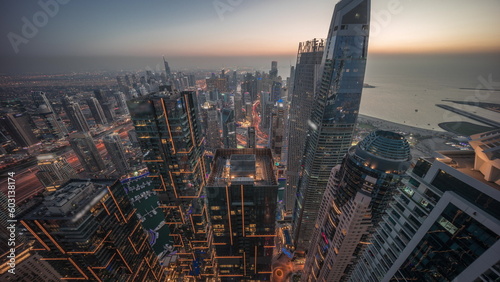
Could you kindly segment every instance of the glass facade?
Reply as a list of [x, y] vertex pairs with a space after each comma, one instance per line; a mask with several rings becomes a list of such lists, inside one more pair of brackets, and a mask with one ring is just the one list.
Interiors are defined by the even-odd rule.
[[451, 281], [497, 241], [498, 237], [496, 233], [490, 230], [476, 220], [452, 204], [449, 204], [438, 219], [424, 236], [418, 245], [405, 261], [396, 275], [390, 281], [399, 281], [403, 280], [412, 281]]
[[[308, 122], [309, 128], [305, 148], [304, 168], [299, 181], [297, 196], [293, 218], [293, 226], [295, 242], [298, 250], [304, 250], [308, 248], [314, 227], [314, 222], [317, 216], [317, 208], [320, 204], [328, 179], [331, 169], [342, 162], [343, 157], [351, 145], [353, 132], [358, 113], [365, 72], [367, 53], [369, 16], [370, 0], [343, 0], [336, 5], [328, 36], [326, 40], [326, 48], [324, 52], [321, 67], [321, 76], [316, 88], [315, 101], [312, 112], [311, 118]], [[356, 20], [347, 21], [347, 17], [351, 17], [351, 12]]]
[[165, 223], [169, 226], [174, 242], [174, 247], [178, 250], [179, 258], [174, 266], [176, 272], [191, 277], [200, 278], [204, 275], [212, 275], [211, 269], [205, 266], [210, 266], [210, 252], [207, 239], [208, 228], [207, 223], [207, 213], [204, 207], [203, 192], [206, 182], [206, 168], [203, 156], [203, 141], [201, 129], [198, 119], [195, 91], [184, 91], [182, 92], [160, 92], [141, 97], [127, 102], [137, 135], [138, 140], [153, 183], [154, 191], [158, 193], [160, 203], [165, 215]]
[[21, 215], [20, 221], [25, 233], [34, 241], [33, 249], [43, 257], [39, 260], [47, 261], [53, 267], [66, 279], [73, 279], [103, 281], [115, 281], [140, 280], [157, 281], [164, 277], [163, 269], [148, 242], [148, 237], [141, 227], [133, 207], [130, 203], [120, 182], [107, 180], [72, 180], [63, 187], [45, 197], [43, 202]]

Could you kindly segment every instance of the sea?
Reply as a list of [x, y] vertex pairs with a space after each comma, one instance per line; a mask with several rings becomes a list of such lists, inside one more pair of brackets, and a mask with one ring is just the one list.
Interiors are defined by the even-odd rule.
[[364, 83], [374, 87], [363, 89], [362, 99], [360, 109], [361, 114], [416, 127], [444, 131], [437, 124], [444, 122], [463, 121], [483, 125], [482, 123], [438, 107], [435, 104], [443, 104], [467, 111], [500, 123], [500, 113], [492, 111], [475, 106], [459, 104], [442, 100], [449, 100], [500, 104], [500, 54], [495, 54], [473, 55], [374, 55], [368, 57]]

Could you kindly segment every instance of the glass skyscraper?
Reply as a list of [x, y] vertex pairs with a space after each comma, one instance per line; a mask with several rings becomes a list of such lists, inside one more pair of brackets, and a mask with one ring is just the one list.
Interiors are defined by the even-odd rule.
[[154, 189], [158, 194], [161, 206], [166, 216], [165, 223], [169, 226], [179, 258], [172, 269], [183, 277], [199, 278], [211, 275], [210, 249], [207, 239], [208, 230], [207, 219], [207, 212], [204, 206], [203, 191], [206, 184], [206, 168], [203, 156], [203, 140], [197, 112], [196, 96], [194, 91], [162, 91], [133, 99], [127, 102], [143, 155], [144, 161], [148, 166]]
[[307, 253], [302, 281], [344, 281], [350, 269], [353, 262], [357, 260], [358, 255], [365, 247], [373, 231], [385, 212], [392, 197], [400, 184], [404, 174], [410, 165], [411, 156], [409, 143], [402, 135], [387, 131], [374, 131], [354, 147], [350, 148], [343, 161], [342, 165], [338, 165], [333, 168], [330, 177], [318, 214], [310, 246]]
[[285, 192], [286, 197], [285, 201], [286, 209], [292, 211], [295, 205], [297, 188], [303, 155], [308, 126], [307, 121], [311, 115], [316, 82], [318, 78], [325, 44], [324, 39], [315, 39], [308, 41], [299, 43], [296, 66], [294, 74], [293, 87], [289, 87], [291, 99], [291, 103], [289, 111], [288, 130], [288, 142], [287, 179], [287, 184]]
[[309, 127], [308, 136], [306, 140], [304, 166], [298, 188], [296, 203], [293, 216], [294, 243], [299, 251], [308, 249], [318, 211], [331, 170], [334, 166], [341, 163], [343, 157], [351, 145], [353, 132], [358, 114], [364, 79], [367, 55], [371, 0], [343, 0], [336, 4], [327, 39], [321, 66], [321, 78], [316, 87], [315, 101], [311, 117], [307, 122]]
[[374, 235], [354, 266], [349, 281], [496, 281], [500, 278], [499, 265], [500, 244], [498, 240], [500, 233], [500, 213], [498, 207], [500, 203], [500, 166], [498, 160], [500, 130], [471, 136], [469, 143], [476, 151], [441, 151], [436, 153], [436, 157], [420, 158], [409, 172], [409, 177], [394, 199], [375, 231]]

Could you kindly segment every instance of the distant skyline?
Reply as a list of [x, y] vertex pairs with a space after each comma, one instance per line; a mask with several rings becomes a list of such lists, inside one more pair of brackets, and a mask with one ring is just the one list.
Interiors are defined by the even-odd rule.
[[[298, 43], [309, 39], [326, 37], [334, 6], [339, 1], [333, 0], [302, 1], [298, 0], [217, 0], [213, 1], [199, 0], [163, 0], [137, 1], [112, 0], [100, 1], [93, 0], [85, 1], [55, 0], [25, 1], [7, 0], [0, 2], [0, 58], [5, 64], [24, 65], [32, 58], [69, 57], [79, 58], [90, 57], [157, 57], [166, 56], [167, 60], [198, 59], [203, 67], [203, 61], [212, 61], [218, 57], [223, 58], [231, 57], [251, 61], [256, 57], [279, 57], [294, 63]], [[400, 0], [382, 0], [372, 2], [372, 15], [369, 54], [490, 53], [500, 54], [500, 32], [497, 14], [500, 10], [500, 0], [468, 1], [460, 0], [422, 1]], [[45, 11], [39, 3], [51, 3]], [[36, 31], [29, 27], [32, 23]], [[56, 9], [53, 3], [58, 3]]]

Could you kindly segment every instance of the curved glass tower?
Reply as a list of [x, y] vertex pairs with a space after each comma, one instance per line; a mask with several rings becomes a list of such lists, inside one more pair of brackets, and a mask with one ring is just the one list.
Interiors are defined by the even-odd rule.
[[337, 165], [332, 169], [323, 200], [320, 206], [313, 234], [304, 269], [303, 281], [343, 281], [351, 271], [351, 267], [357, 256], [367, 243], [375, 227], [380, 221], [396, 189], [400, 184], [403, 176], [410, 165], [411, 157], [409, 143], [401, 134], [385, 131], [374, 131], [357, 145], [350, 148], [343, 161], [342, 165]]
[[293, 216], [294, 239], [297, 250], [301, 251], [308, 249], [318, 211], [318, 207], [322, 199], [331, 169], [336, 165], [341, 163], [343, 157], [351, 145], [353, 132], [358, 114], [365, 72], [368, 42], [370, 11], [370, 0], [343, 0], [336, 4], [328, 35], [320, 69], [321, 80], [317, 82], [313, 109], [310, 120], [306, 121], [309, 127], [304, 153], [303, 168], [300, 177]]

